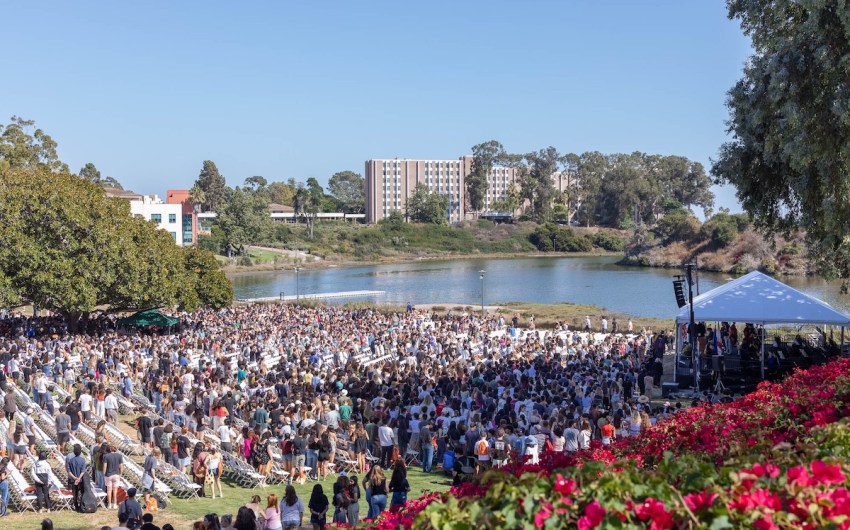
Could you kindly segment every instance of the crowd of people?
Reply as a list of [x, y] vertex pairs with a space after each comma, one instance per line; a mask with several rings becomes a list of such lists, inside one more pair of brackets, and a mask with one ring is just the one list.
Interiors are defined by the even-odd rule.
[[[126, 455], [106, 441], [105, 426], [119, 422], [119, 399], [140, 398], [134, 430], [145, 449], [142, 508], [155, 504], [153, 484], [164, 461], [195, 479], [201, 496], [223, 496], [221, 481], [227, 458], [237, 458], [270, 483], [276, 466], [282, 468], [290, 484], [336, 476], [329, 501], [317, 483], [306, 508], [311, 521], [323, 523], [329, 513], [334, 522], [356, 523], [363, 501], [370, 517], [407, 498], [407, 465], [419, 465], [425, 474], [439, 470], [458, 480], [519, 458], [536, 459], [542, 451], [577, 451], [596, 439], [606, 444], [622, 436], [632, 436], [677, 410], [668, 403], [653, 408], [647, 394], [660, 384], [663, 352], [669, 347], [669, 335], [644, 329], [633, 333], [631, 322], [616, 333], [569, 329], [565, 322], [544, 331], [517, 315], [435, 314], [415, 309], [393, 314], [332, 306], [308, 307], [289, 304], [261, 304], [179, 315], [181, 324], [170, 330], [117, 329], [113, 319], [104, 315], [87, 322], [84, 333], [70, 333], [62, 318], [9, 316], [0, 321], [0, 387], [5, 391], [4, 410], [10, 429], [2, 446], [18, 468], [30, 467], [26, 456], [35, 450], [31, 411], [19, 409], [11, 389], [14, 384], [30, 393], [33, 402], [54, 417], [57, 442], [66, 450], [68, 482], [90, 468], [95, 483], [107, 492], [106, 505], [121, 512], [115, 493]], [[266, 529], [289, 528], [306, 510], [289, 485], [282, 500], [273, 495], [246, 505]], [[96, 443], [87, 449], [64, 445], [83, 422], [96, 431]], [[245, 511], [232, 517], [232, 527], [245, 530]], [[217, 517], [203, 528], [230, 528]], [[8, 496], [0, 479], [0, 497], [8, 506]], [[80, 448], [88, 452], [81, 471], [79, 462]], [[65, 397], [51, 398], [59, 387]]]

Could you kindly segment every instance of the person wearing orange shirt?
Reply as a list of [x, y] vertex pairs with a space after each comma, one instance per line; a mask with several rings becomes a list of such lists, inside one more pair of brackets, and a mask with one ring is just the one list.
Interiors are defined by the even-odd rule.
[[616, 434], [616, 430], [610, 420], [606, 420], [605, 424], [601, 428], [602, 441], [603, 445], [609, 445], [615, 438]]

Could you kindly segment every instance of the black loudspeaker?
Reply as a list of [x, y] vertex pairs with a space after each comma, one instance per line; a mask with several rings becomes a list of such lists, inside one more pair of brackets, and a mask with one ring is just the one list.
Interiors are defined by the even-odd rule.
[[662, 397], [665, 398], [670, 397], [671, 394], [677, 392], [679, 389], [679, 384], [675, 382], [662, 382]]
[[687, 303], [684, 292], [684, 280], [673, 280], [674, 293], [678, 307], [680, 308], [686, 305]]

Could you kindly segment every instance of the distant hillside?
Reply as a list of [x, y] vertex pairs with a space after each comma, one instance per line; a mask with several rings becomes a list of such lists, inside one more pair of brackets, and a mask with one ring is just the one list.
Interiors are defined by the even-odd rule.
[[674, 216], [670, 219], [663, 219], [651, 230], [641, 233], [640, 228], [636, 231], [621, 263], [627, 265], [672, 268], [678, 268], [688, 261], [696, 261], [701, 270], [739, 274], [757, 270], [774, 275], [808, 275], [814, 272], [812, 265], [806, 257], [806, 248], [801, 235], [788, 239], [777, 237], [770, 240], [753, 230], [744, 216], [719, 213], [703, 224], [691, 216]]

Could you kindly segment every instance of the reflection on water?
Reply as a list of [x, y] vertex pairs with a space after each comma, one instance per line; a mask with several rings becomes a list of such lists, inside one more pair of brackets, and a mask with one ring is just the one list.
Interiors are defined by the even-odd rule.
[[[451, 303], [477, 305], [481, 303], [481, 283], [478, 270], [485, 270], [484, 289], [485, 303], [516, 301], [547, 303], [567, 302], [593, 305], [628, 314], [670, 319], [677, 311], [671, 283], [676, 270], [616, 266], [617, 257], [559, 257], [554, 258], [480, 259], [424, 261], [300, 271], [298, 279], [299, 293], [318, 293], [361, 290], [378, 290], [387, 292], [374, 301], [400, 303]], [[232, 277], [237, 299], [291, 295], [296, 293], [296, 276], [293, 270], [238, 274]], [[780, 278], [793, 287], [823, 299], [835, 307], [847, 312], [850, 298], [839, 294], [840, 283], [814, 278]], [[727, 274], [699, 273], [700, 292], [705, 292], [733, 278]]]

